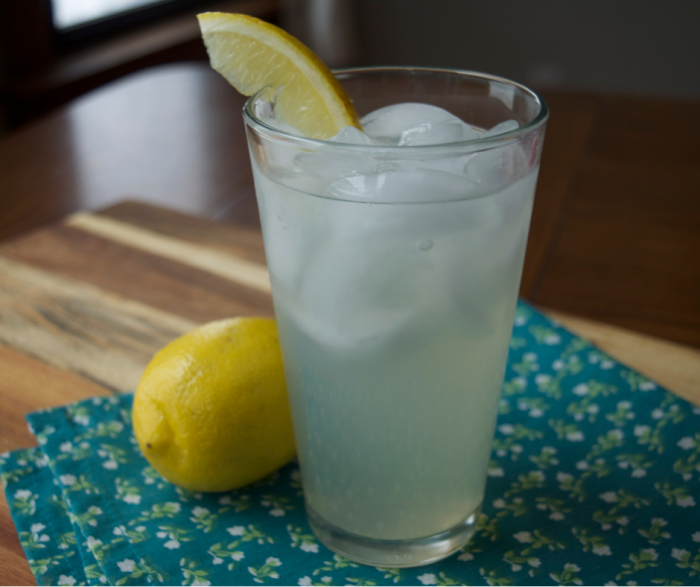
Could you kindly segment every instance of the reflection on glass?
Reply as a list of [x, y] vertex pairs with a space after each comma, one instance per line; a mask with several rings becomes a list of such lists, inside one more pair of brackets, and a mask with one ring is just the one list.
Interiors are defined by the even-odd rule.
[[59, 30], [65, 29], [110, 16], [144, 6], [162, 3], [169, 0], [52, 0], [54, 26]]

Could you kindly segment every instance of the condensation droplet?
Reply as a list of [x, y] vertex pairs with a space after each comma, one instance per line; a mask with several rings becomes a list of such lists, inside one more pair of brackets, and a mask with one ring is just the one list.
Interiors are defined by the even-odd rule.
[[422, 239], [416, 242], [416, 248], [422, 251], [426, 251], [432, 248], [433, 244], [432, 240], [428, 239]]

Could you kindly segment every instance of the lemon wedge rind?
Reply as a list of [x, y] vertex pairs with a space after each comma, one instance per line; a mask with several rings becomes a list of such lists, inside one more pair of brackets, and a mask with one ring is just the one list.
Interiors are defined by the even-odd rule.
[[320, 139], [330, 138], [349, 125], [361, 129], [359, 118], [346, 92], [330, 70], [313, 52], [294, 37], [274, 25], [247, 15], [211, 12], [198, 15], [202, 35], [209, 54], [212, 67], [221, 74], [242, 94], [250, 96], [268, 87], [277, 98], [274, 106], [275, 118], [292, 126], [309, 138]]

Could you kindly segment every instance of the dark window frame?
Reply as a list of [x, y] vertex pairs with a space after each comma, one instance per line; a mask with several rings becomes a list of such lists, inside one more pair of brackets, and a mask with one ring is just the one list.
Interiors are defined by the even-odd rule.
[[53, 0], [48, 0], [52, 16], [53, 36], [58, 50], [105, 35], [122, 31], [131, 27], [152, 22], [160, 17], [169, 15], [207, 3], [207, 0], [159, 0], [152, 4], [136, 7], [62, 29], [57, 28], [53, 19]]

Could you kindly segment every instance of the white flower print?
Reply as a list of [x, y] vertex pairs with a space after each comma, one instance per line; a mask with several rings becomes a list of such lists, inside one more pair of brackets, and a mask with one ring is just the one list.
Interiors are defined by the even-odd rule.
[[242, 526], [233, 526], [235, 527], [225, 529], [233, 536], [243, 536], [245, 533], [245, 528]]
[[648, 549], [644, 549], [641, 551], [647, 554], [648, 554], [652, 557], [651, 561], [656, 561], [658, 558], [658, 554], [655, 549], [651, 548]]
[[427, 573], [417, 577], [418, 580], [424, 585], [436, 585], [437, 583], [435, 574]]
[[76, 479], [75, 475], [68, 474], [59, 476], [60, 483], [66, 486], [71, 486], [75, 483]]
[[592, 415], [596, 415], [599, 413], [600, 409], [598, 404], [591, 404], [586, 410], [586, 412]]
[[130, 494], [123, 497], [123, 501], [126, 503], [133, 504], [137, 505], [140, 504], [141, 499], [141, 495], [136, 495]]
[[72, 586], [76, 584], [76, 580], [73, 576], [60, 575], [57, 584], [60, 586]]
[[310, 577], [306, 576], [301, 578], [300, 578], [298, 582], [298, 585], [303, 586], [311, 586], [312, 584], [312, 580]]
[[521, 531], [513, 536], [518, 542], [523, 543], [531, 543], [532, 541], [531, 533], [526, 531]]
[[582, 397], [588, 394], [589, 388], [587, 384], [585, 383], [580, 383], [573, 388], [572, 391], [575, 394]]
[[91, 536], [87, 537], [87, 542], [88, 548], [92, 549], [99, 546], [103, 544], [103, 542], [102, 541]]
[[700, 531], [696, 532], [692, 535], [692, 540], [695, 542], [700, 542]]
[[299, 546], [302, 551], [309, 552], [318, 553], [319, 551], [319, 545], [315, 543], [303, 543]]
[[463, 561], [470, 561], [474, 559], [474, 555], [472, 553], [466, 552], [459, 555], [458, 560]]
[[30, 526], [30, 530], [32, 534], [35, 541], [38, 542], [46, 542], [50, 541], [50, 537], [46, 534], [41, 534], [41, 531], [47, 527], [41, 523], [37, 523]]
[[697, 504], [692, 496], [688, 496], [680, 499], [677, 499], [676, 504], [677, 505], [684, 508], [687, 507], [693, 507]]
[[124, 573], [130, 573], [134, 571], [135, 565], [135, 561], [128, 559], [123, 560], [117, 563], [120, 570]]
[[582, 432], [578, 431], [575, 432], [567, 433], [565, 438], [571, 442], [579, 442], [584, 440], [584, 436]]
[[676, 445], [683, 449], [686, 450], [692, 449], [695, 445], [695, 440], [691, 437], [683, 437]]
[[618, 499], [616, 492], [610, 491], [604, 493], [599, 495], [600, 499], [601, 499], [607, 503], [613, 503], [617, 501]]
[[606, 546], [597, 546], [592, 549], [593, 553], [599, 556], [608, 556], [612, 555], [612, 552], [609, 546], [605, 545]]
[[690, 554], [689, 551], [682, 549], [674, 548], [673, 547], [671, 557], [677, 560], [681, 560], [682, 559], [684, 555]]
[[59, 450], [62, 452], [70, 452], [72, 449], [72, 443], [68, 441], [64, 442], [59, 445]]
[[634, 430], [633, 432], [635, 437], [640, 437], [649, 432], [650, 432], [651, 428], [649, 426], [645, 425], [635, 425]]

